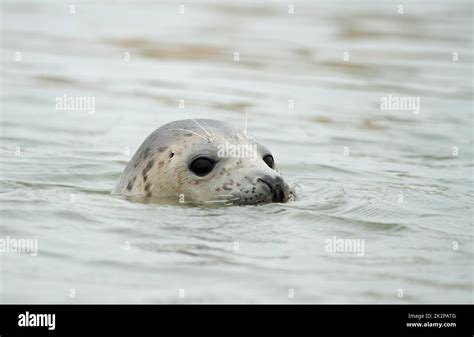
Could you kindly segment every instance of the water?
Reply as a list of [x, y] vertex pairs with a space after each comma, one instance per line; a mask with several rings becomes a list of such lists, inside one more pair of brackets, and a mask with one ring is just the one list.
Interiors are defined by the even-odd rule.
[[[473, 303], [473, 227], [472, 3], [468, 2], [404, 2], [403, 14], [399, 14], [398, 2], [294, 2], [294, 14], [289, 14], [288, 2], [250, 3], [184, 2], [184, 15], [176, 3], [76, 1], [75, 15], [67, 3], [53, 2], [2, 1], [1, 180], [1, 237], [38, 239], [38, 255], [1, 252], [1, 302], [6, 303], [222, 303]], [[109, 194], [134, 151], [149, 133], [164, 123], [188, 117], [221, 119], [243, 128], [245, 108], [248, 112], [248, 130], [271, 150], [286, 179], [298, 185], [296, 202], [253, 207], [208, 208], [134, 203]], [[420, 98], [420, 112], [381, 110], [381, 99], [389, 95]], [[56, 111], [56, 99], [65, 95], [95, 98], [95, 111]], [[365, 254], [328, 252], [327, 239], [362, 239]]]

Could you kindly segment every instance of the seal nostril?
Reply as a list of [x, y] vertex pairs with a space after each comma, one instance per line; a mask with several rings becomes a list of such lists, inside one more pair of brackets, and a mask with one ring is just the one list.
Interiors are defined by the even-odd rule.
[[284, 195], [282, 187], [280, 184], [276, 184], [273, 193], [273, 202], [282, 202], [284, 198]]
[[283, 185], [283, 180], [279, 177], [274, 178], [270, 177], [264, 177], [264, 179], [259, 178], [257, 181], [266, 184], [269, 188], [272, 195], [272, 201], [275, 202], [283, 202], [284, 198]]

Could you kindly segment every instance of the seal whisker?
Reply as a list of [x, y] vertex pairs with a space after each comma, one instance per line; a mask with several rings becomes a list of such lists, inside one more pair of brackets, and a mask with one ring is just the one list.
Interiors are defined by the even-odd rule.
[[193, 131], [185, 129], [179, 128], [181, 129], [171, 129], [174, 130], [179, 130], [189, 132], [198, 136], [202, 138], [207, 141], [209, 140], [209, 139]]
[[200, 124], [194, 119], [192, 117], [191, 120], [195, 123], [209, 136], [210, 140], [214, 139], [213, 138], [209, 132]]
[[247, 137], [247, 128], [248, 118], [248, 114], [247, 107], [245, 107], [245, 119], [244, 130], [243, 132], [246, 137]]
[[212, 141], [216, 138], [215, 135], [214, 131], [211, 129], [209, 129], [209, 132], [212, 134], [211, 139]]
[[[212, 134], [211, 139], [212, 140], [214, 140], [216, 138], [215, 135], [214, 130], [211, 128], [208, 129], [211, 134]], [[207, 126], [209, 126], [208, 124]]]
[[207, 203], [226, 203], [234, 201], [239, 200], [239, 198], [233, 198], [233, 199], [217, 200], [212, 200], [204, 201]]

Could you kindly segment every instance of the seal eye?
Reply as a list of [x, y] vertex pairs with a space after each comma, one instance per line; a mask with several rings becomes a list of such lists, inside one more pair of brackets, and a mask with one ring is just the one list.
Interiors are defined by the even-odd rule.
[[194, 173], [199, 176], [204, 176], [210, 173], [214, 167], [215, 163], [215, 161], [209, 158], [203, 157], [202, 157], [195, 159], [190, 165], [190, 170]]
[[272, 155], [267, 154], [269, 155], [264, 156], [263, 159], [268, 166], [273, 169], [274, 167], [274, 160], [272, 156]]

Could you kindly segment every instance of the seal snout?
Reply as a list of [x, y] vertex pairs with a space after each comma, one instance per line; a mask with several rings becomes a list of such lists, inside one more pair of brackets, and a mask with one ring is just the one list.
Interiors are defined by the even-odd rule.
[[285, 190], [285, 183], [283, 179], [279, 176], [274, 177], [267, 175], [266, 175], [262, 178], [257, 179], [258, 182], [261, 182], [268, 186], [269, 189], [272, 196], [272, 202], [284, 202], [286, 201]]

